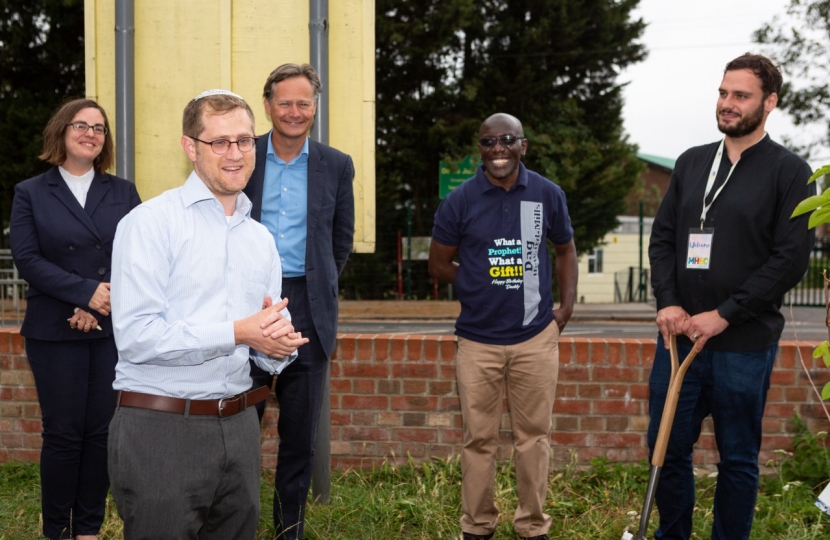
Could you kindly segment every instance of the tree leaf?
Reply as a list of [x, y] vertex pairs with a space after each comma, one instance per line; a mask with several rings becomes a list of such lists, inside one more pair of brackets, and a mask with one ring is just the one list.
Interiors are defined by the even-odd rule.
[[821, 392], [822, 400], [826, 400], [830, 399], [830, 382], [829, 382], [827, 383], [826, 383]]
[[830, 342], [824, 341], [818, 346], [814, 349], [812, 354], [813, 358], [818, 358], [827, 354], [830, 352]]
[[816, 170], [809, 178], [807, 182], [808, 184], [815, 181], [820, 178], [826, 175], [830, 175], [830, 165], [825, 165]]
[[818, 209], [810, 216], [808, 224], [808, 228], [812, 229], [820, 225], [825, 223], [830, 222], [830, 206], [825, 206]]
[[798, 204], [790, 217], [793, 218], [823, 206], [830, 205], [830, 195], [829, 190], [821, 194], [809, 197]]

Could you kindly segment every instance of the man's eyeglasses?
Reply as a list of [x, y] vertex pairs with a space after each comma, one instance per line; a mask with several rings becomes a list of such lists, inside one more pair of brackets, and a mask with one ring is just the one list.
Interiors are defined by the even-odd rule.
[[258, 137], [244, 137], [235, 141], [231, 141], [226, 139], [219, 139], [212, 141], [204, 141], [194, 137], [190, 137], [194, 140], [209, 145], [214, 153], [218, 155], [223, 155], [228, 152], [232, 144], [236, 144], [241, 152], [246, 153], [252, 150]]
[[478, 140], [479, 146], [486, 148], [491, 148], [495, 146], [497, 142], [500, 143], [503, 148], [508, 148], [513, 146], [517, 142], [524, 140], [526, 138], [510, 135], [505, 135], [497, 137], [483, 137]]
[[72, 126], [73, 130], [79, 132], [86, 133], [91, 127], [95, 135], [106, 135], [108, 132], [108, 128], [101, 124], [90, 125], [82, 121], [72, 122], [65, 125]]

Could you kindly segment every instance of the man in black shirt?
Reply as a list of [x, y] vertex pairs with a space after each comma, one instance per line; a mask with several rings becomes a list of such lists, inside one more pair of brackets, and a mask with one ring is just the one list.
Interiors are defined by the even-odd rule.
[[789, 219], [797, 203], [814, 193], [806, 182], [812, 171], [803, 159], [771, 140], [764, 130], [766, 118], [776, 106], [783, 79], [777, 67], [764, 56], [746, 54], [727, 64], [717, 100], [716, 119], [724, 140], [688, 150], [678, 158], [668, 190], [654, 220], [649, 250], [660, 335], [650, 379], [650, 406], [649, 447], [653, 450], [670, 379], [669, 336], [676, 335], [681, 359], [693, 346], [700, 352], [685, 378], [656, 497], [661, 521], [655, 539], [690, 539], [695, 495], [692, 454], [704, 418], [711, 414], [720, 458], [714, 506], [713, 540], [737, 540], [749, 538], [758, 486], [758, 464], [765, 400], [784, 320], [779, 310], [782, 296], [799, 281], [806, 271], [813, 238], [807, 228], [807, 216]]

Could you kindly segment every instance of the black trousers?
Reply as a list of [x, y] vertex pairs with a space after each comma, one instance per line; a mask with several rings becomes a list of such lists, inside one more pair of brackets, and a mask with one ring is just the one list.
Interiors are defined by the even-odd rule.
[[[305, 278], [284, 278], [282, 286], [282, 295], [290, 300], [288, 306], [294, 328], [310, 341], [298, 349], [298, 356], [277, 378], [275, 390], [280, 409], [278, 424], [279, 443], [273, 511], [276, 537], [280, 539], [303, 539], [305, 506], [311, 481], [313, 458], [325, 380], [329, 360], [321, 344], [312, 321]], [[252, 364], [251, 376], [254, 380], [253, 388], [271, 384], [271, 376]], [[257, 407], [261, 420], [264, 409], [264, 403]]]
[[77, 535], [96, 535], [103, 521], [109, 478], [107, 472], [107, 440], [109, 423], [115, 410], [115, 393], [112, 387], [118, 355], [113, 337], [98, 339], [53, 342], [26, 338], [26, 352], [34, 377], [42, 412], [41, 489], [43, 535], [49, 538], [71, 538]]

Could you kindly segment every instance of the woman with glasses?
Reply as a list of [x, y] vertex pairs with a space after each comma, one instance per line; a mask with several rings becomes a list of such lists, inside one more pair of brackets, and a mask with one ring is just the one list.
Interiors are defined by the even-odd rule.
[[28, 282], [27, 307], [21, 332], [25, 338], [26, 352], [35, 380], [42, 416], [41, 478], [43, 534], [49, 538], [95, 539], [102, 524], [109, 481], [107, 471], [107, 429], [115, 409], [115, 393], [112, 388], [117, 355], [110, 316], [110, 269], [112, 244], [118, 222], [141, 201], [133, 183], [106, 173], [113, 162], [113, 144], [106, 113], [95, 101], [79, 98], [62, 105], [44, 128], [42, 160], [54, 165], [47, 172], [16, 184], [10, 226], [11, 255], [22, 278]]

